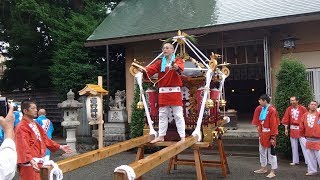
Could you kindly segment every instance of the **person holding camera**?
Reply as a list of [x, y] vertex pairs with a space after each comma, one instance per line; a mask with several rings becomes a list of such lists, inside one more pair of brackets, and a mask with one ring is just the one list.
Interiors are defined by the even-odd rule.
[[54, 152], [60, 149], [68, 153], [72, 152], [70, 146], [66, 145], [60, 145], [48, 138], [45, 132], [40, 125], [33, 120], [37, 117], [37, 108], [36, 103], [30, 100], [26, 100], [21, 103], [21, 108], [23, 115], [21, 122], [18, 125], [15, 130], [16, 136], [16, 142], [18, 161], [17, 160], [19, 170], [20, 180], [40, 180], [40, 175], [39, 171], [44, 161], [44, 157], [46, 153], [47, 147], [50, 151]]
[[2, 116], [0, 116], [0, 126], [2, 127], [4, 134], [4, 140], [1, 146], [0, 147], [0, 179], [2, 180], [13, 179], [16, 170], [17, 158], [16, 146], [14, 142], [14, 122], [13, 107], [9, 104], [9, 109], [8, 113], [5, 118]]

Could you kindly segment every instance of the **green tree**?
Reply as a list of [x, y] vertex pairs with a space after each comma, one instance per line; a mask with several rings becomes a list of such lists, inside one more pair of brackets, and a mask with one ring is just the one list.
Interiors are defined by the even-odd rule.
[[[138, 137], [143, 135], [143, 131], [145, 123], [145, 111], [137, 108], [137, 103], [139, 102], [140, 98], [140, 92], [139, 87], [136, 83], [134, 91], [134, 97], [133, 102], [131, 106], [132, 110], [131, 120], [130, 127], [130, 138], [133, 138]], [[143, 84], [143, 89], [146, 90], [149, 86], [150, 88], [150, 84]]]
[[[307, 75], [306, 70], [303, 64], [298, 61], [287, 58], [283, 58], [281, 64], [280, 69], [276, 76], [278, 82], [275, 94], [275, 105], [279, 113], [281, 119], [287, 107], [290, 105], [289, 100], [291, 96], [296, 96], [300, 98], [300, 103], [306, 107], [313, 98], [313, 94], [309, 83], [307, 79]], [[285, 153], [287, 156], [291, 156], [291, 147], [289, 137], [284, 134], [284, 127], [282, 124], [279, 128], [279, 135], [277, 141], [277, 149], [281, 152]]]
[[54, 86], [63, 97], [70, 87], [77, 90], [85, 84], [94, 80], [104, 69], [102, 58], [84, 48], [83, 44], [96, 27], [107, 15], [110, 10], [115, 7], [119, 0], [57, 0], [4, 0], [0, 2], [0, 6], [3, 13], [0, 14], [0, 41], [10, 43], [9, 55], [13, 59], [6, 62], [7, 69], [3, 78], [0, 82], [0, 88], [6, 90], [29, 88], [38, 88]]
[[[63, 96], [69, 89], [73, 89], [77, 91], [84, 87], [85, 84], [92, 83], [96, 83], [98, 75], [104, 75], [105, 59], [84, 47], [84, 43], [88, 37], [107, 15], [107, 10], [105, 1], [97, 0], [92, 0], [90, 1], [84, 1], [83, 8], [70, 12], [64, 20], [56, 20], [55, 24], [57, 28], [53, 29], [53, 38], [55, 41], [55, 47], [53, 55], [53, 64], [50, 68], [50, 71], [53, 84], [58, 94]], [[116, 5], [109, 2], [109, 7]]]
[[7, 69], [0, 83], [2, 89], [10, 90], [14, 89], [33, 88], [41, 88], [50, 86], [51, 82], [49, 78], [48, 68], [51, 64], [52, 47], [52, 39], [49, 33], [49, 28], [53, 24], [50, 24], [49, 18], [59, 18], [59, 16], [63, 15], [63, 8], [56, 6], [51, 6], [47, 1], [25, 0], [19, 0], [13, 1], [7, 0], [1, 1], [1, 5], [4, 11], [1, 17], [2, 32], [0, 41], [4, 41], [10, 43], [9, 55], [13, 59], [6, 62]]

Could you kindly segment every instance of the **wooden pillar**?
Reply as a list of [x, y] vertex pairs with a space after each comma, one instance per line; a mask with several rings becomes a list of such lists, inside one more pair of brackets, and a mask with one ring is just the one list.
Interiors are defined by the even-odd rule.
[[[103, 123], [104, 125], [103, 118], [103, 111], [99, 119], [98, 130], [98, 147], [99, 149], [103, 148]], [[102, 88], [103, 85], [103, 81], [102, 76], [98, 76], [98, 84], [102, 89], [103, 87]], [[103, 97], [101, 93], [100, 92], [101, 104], [102, 102], [101, 106], [103, 107]]]
[[197, 176], [197, 180], [205, 180], [207, 179], [206, 176], [204, 169], [204, 168], [201, 158], [200, 152], [198, 148], [196, 149], [194, 149], [194, 154], [195, 164]]
[[48, 168], [44, 168], [44, 167], [40, 169], [40, 176], [41, 180], [49, 180], [49, 169]]
[[218, 138], [217, 142], [219, 154], [222, 172], [222, 174], [225, 178], [229, 172], [229, 168], [227, 162], [226, 156], [225, 154], [223, 145], [222, 140], [221, 138]]

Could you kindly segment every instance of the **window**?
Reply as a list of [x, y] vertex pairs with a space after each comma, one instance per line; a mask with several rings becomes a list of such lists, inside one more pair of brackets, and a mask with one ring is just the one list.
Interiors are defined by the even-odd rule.
[[320, 100], [320, 68], [314, 68], [310, 69], [307, 69], [307, 78], [310, 84], [312, 90], [314, 94], [315, 99], [319, 104]]

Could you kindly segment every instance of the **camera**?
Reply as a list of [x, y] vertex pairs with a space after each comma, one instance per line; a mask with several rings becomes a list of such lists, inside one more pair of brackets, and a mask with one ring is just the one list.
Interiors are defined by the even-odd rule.
[[0, 116], [6, 117], [7, 114], [9, 110], [7, 98], [5, 97], [0, 97]]

